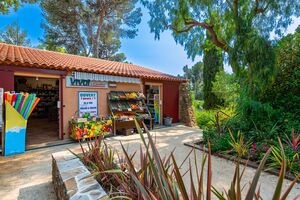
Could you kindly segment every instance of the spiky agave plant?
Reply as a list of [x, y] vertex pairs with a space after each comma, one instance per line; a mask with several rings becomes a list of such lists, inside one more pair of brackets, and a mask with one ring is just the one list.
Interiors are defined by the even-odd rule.
[[[200, 170], [197, 163], [197, 162], [194, 163], [196, 171], [196, 183], [194, 183], [191, 162], [189, 162], [189, 173], [191, 184], [190, 191], [184, 183], [182, 174], [172, 151], [171, 153], [172, 167], [171, 171], [164, 166], [161, 157], [149, 132], [144, 123], [143, 125], [146, 131], [148, 142], [148, 144], [137, 121], [136, 123], [137, 129], [146, 148], [146, 153], [150, 158], [153, 157], [153, 159], [149, 159], [149, 173], [153, 174], [153, 181], [158, 188], [154, 195], [152, 190], [144, 184], [140, 177], [131, 172], [130, 174], [139, 191], [141, 194], [142, 199], [151, 200], [155, 200], [159, 199], [166, 200], [180, 200], [178, 199], [187, 200], [200, 200], [205, 198], [208, 200], [212, 200], [212, 194], [214, 194], [217, 199], [224, 200], [239, 200], [243, 199], [248, 200], [257, 199], [262, 199], [258, 190], [256, 191], [259, 179], [267, 159], [273, 148], [269, 149], [261, 161], [259, 166], [256, 171], [245, 197], [243, 198], [242, 193], [241, 181], [245, 169], [240, 173], [239, 161], [237, 161], [234, 176], [231, 182], [230, 187], [225, 196], [214, 187], [212, 185], [212, 163], [210, 145], [208, 145], [209, 153], [203, 157]], [[278, 182], [273, 195], [273, 200], [285, 200], [293, 187], [299, 178], [299, 175], [289, 186], [284, 193], [281, 191], [286, 170], [286, 162], [282, 145], [279, 139], [281, 151], [283, 157]], [[207, 176], [206, 193], [203, 186], [204, 174], [204, 166], [207, 160]]]

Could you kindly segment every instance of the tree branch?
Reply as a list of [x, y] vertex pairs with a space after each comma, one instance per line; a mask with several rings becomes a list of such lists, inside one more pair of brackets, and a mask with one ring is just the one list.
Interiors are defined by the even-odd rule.
[[226, 43], [226, 42], [220, 40], [217, 35], [214, 29], [214, 26], [209, 24], [205, 22], [200, 22], [196, 20], [193, 19], [192, 21], [186, 21], [185, 24], [188, 25], [198, 26], [203, 28], [207, 30], [210, 34], [212, 38], [213, 43], [220, 48], [227, 52], [229, 51], [229, 47]]
[[261, 0], [255, 0], [255, 6], [253, 10], [254, 10], [254, 14], [256, 15], [257, 14], [261, 14], [265, 13], [268, 8], [270, 4], [270, 0], [264, 7], [262, 5], [260, 8], [259, 1]]

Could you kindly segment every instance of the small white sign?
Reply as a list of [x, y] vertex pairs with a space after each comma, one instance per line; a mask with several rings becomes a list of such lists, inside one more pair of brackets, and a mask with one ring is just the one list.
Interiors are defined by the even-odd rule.
[[78, 111], [79, 117], [82, 117], [85, 113], [89, 113], [91, 117], [92, 116], [97, 116], [98, 114], [98, 93], [95, 91], [79, 91], [78, 94], [78, 104], [79, 102], [78, 109], [79, 107]]

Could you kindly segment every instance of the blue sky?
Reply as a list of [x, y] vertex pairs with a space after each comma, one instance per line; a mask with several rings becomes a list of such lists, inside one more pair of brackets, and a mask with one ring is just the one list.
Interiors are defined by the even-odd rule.
[[[125, 53], [129, 62], [140, 65], [174, 75], [182, 74], [182, 67], [186, 65], [190, 66], [194, 63], [200, 60], [198, 57], [194, 62], [190, 59], [189, 60], [182, 46], [176, 44], [172, 36], [170, 31], [167, 31], [162, 34], [160, 40], [154, 40], [154, 34], [150, 33], [150, 29], [147, 23], [149, 21], [150, 17], [146, 9], [142, 8], [143, 15], [141, 24], [138, 27], [139, 31], [137, 37], [133, 39], [122, 39], [122, 46], [120, 51]], [[40, 25], [43, 19], [40, 8], [36, 5], [29, 5], [27, 4], [19, 9], [16, 13], [12, 11], [9, 15], [0, 15], [0, 29], [1, 29], [15, 21], [18, 21], [22, 29], [26, 30], [29, 37], [33, 45], [37, 45], [39, 42], [39, 38], [43, 38], [43, 31]], [[288, 29], [286, 33], [292, 33], [300, 23], [300, 18], [295, 18], [293, 24]], [[229, 67], [225, 66], [226, 71], [231, 71]]]

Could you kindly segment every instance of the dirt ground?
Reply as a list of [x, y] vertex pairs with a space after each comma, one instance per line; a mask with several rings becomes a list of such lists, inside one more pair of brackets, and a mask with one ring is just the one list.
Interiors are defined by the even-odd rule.
[[[24, 154], [10, 157], [0, 157], [0, 199], [7, 200], [13, 200], [17, 199], [22, 200], [52, 200], [56, 199], [51, 182], [51, 153], [67, 149], [68, 148], [74, 150], [79, 148], [78, 144], [74, 143], [71, 144], [29, 151]], [[187, 127], [181, 125], [177, 125], [172, 127], [159, 129], [151, 132], [155, 136], [159, 152], [163, 155], [171, 152], [175, 147], [175, 157], [178, 162], [182, 161], [191, 149], [191, 148], [183, 145], [183, 143], [197, 139], [201, 136], [201, 130]], [[213, 185], [219, 189], [228, 188], [234, 172], [234, 164], [230, 161], [225, 160], [214, 156], [212, 160], [213, 170]], [[107, 143], [120, 151], [120, 140], [130, 153], [139, 150], [141, 142], [139, 135], [132, 135], [130, 136], [120, 136], [109, 138], [107, 139]], [[277, 177], [263, 172], [260, 180], [262, 196], [266, 199], [272, 199], [271, 195], [275, 188], [274, 188], [277, 181]], [[251, 168], [247, 168], [244, 175], [244, 179], [243, 183], [246, 184], [251, 180], [255, 172], [255, 170]], [[300, 184], [297, 184], [292, 191], [288, 199], [293, 199], [296, 195], [300, 194]], [[201, 160], [203, 152], [197, 150], [197, 159]], [[286, 180], [285, 179], [284, 186], [286, 188], [290, 181]], [[186, 179], [185, 182], [188, 188], [190, 180]], [[195, 158], [192, 154], [190, 158], [193, 163]], [[182, 170], [187, 169], [187, 165], [184, 165]]]

